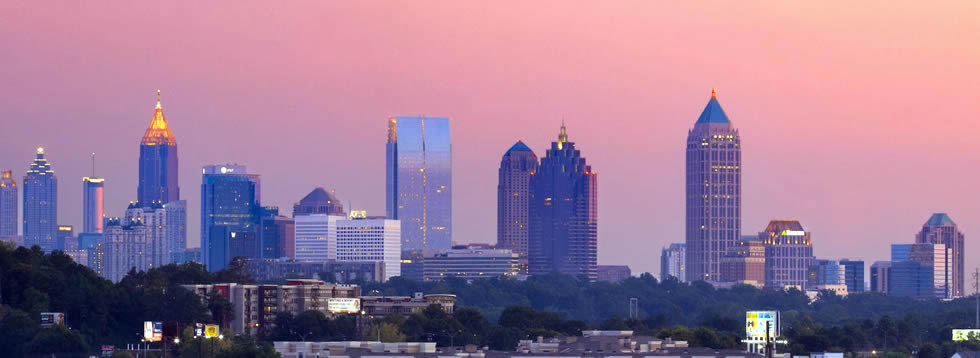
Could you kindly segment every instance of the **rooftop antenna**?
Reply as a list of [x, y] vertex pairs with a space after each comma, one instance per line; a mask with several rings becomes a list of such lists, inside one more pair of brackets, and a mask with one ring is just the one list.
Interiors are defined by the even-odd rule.
[[92, 151], [91, 156], [92, 174], [92, 178], [95, 178], [96, 176], [96, 160], [95, 162], [96, 157], [96, 153]]

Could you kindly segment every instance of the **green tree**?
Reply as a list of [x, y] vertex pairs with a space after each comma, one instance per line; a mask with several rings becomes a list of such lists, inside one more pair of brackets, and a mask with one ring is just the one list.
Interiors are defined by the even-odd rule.
[[399, 327], [391, 323], [383, 322], [378, 322], [370, 325], [364, 333], [364, 339], [370, 341], [379, 340], [382, 342], [405, 342], [406, 336], [400, 331]]

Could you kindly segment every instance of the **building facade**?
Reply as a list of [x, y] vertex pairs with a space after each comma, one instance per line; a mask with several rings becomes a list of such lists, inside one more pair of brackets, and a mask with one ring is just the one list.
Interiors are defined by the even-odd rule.
[[720, 261], [729, 248], [739, 241], [741, 230], [741, 152], [739, 133], [725, 113], [712, 89], [712, 96], [693, 127], [688, 134], [686, 148], [686, 260], [687, 280], [692, 282], [697, 280], [716, 281], [720, 280]]
[[466, 279], [477, 279], [499, 277], [515, 277], [520, 275], [520, 256], [509, 249], [486, 248], [475, 246], [457, 246], [450, 250], [425, 257], [424, 272], [424, 281], [438, 281], [450, 277], [454, 277]]
[[385, 281], [393, 277], [401, 276], [401, 228], [399, 220], [380, 218], [369, 218], [361, 211], [359, 215], [352, 211], [350, 218], [336, 221], [335, 235], [330, 238], [336, 242], [334, 253], [329, 259], [339, 262], [381, 262], [385, 264]]
[[[386, 217], [401, 221], [403, 259], [409, 260], [418, 259], [428, 250], [436, 251], [450, 249], [452, 240], [452, 157], [449, 118], [411, 117], [394, 117], [388, 119], [388, 132], [386, 148]], [[419, 281], [423, 277], [409, 277]]]
[[121, 221], [113, 220], [104, 228], [104, 238], [89, 254], [90, 267], [103, 277], [114, 282], [119, 282], [132, 269], [139, 271], [145, 271], [152, 267], [151, 248], [148, 238], [147, 228], [138, 220], [127, 222], [124, 226]]
[[845, 268], [838, 260], [816, 259], [811, 262], [808, 269], [807, 276], [807, 289], [816, 287], [820, 285], [846, 285], [846, 280]]
[[261, 232], [260, 236], [261, 246], [261, 258], [264, 260], [271, 260], [283, 258], [283, 257], [294, 258], [295, 248], [295, 220], [292, 218], [281, 216], [276, 212], [275, 214], [269, 213], [263, 215], [260, 221]]
[[157, 90], [157, 101], [153, 118], [142, 139], [140, 146], [139, 167], [138, 202], [145, 203], [166, 203], [179, 200], [177, 142], [166, 121], [163, 114], [160, 99], [160, 92]]
[[168, 263], [173, 262], [174, 256], [183, 253], [187, 248], [187, 204], [186, 200], [178, 200], [163, 204], [165, 219], [164, 227], [165, 235], [164, 243], [165, 255], [169, 258], [164, 261]]
[[965, 263], [964, 259], [965, 251], [964, 247], [965, 243], [965, 237], [956, 224], [946, 213], [937, 213], [932, 215], [922, 227], [921, 231], [916, 236], [916, 243], [922, 243], [943, 244], [946, 248], [950, 250], [952, 265], [947, 271], [946, 283], [951, 289], [950, 295], [953, 297], [960, 297], [968, 294], [965, 290]]
[[286, 259], [264, 260], [249, 260], [247, 266], [249, 272], [254, 279], [261, 281], [298, 278], [319, 279], [334, 283], [365, 282], [384, 282], [386, 264], [382, 262], [339, 262], [335, 261], [319, 262], [302, 262]]
[[77, 239], [74, 234], [74, 227], [70, 225], [58, 225], [58, 230], [56, 238], [56, 249], [61, 251], [74, 250], [78, 248], [78, 243]]
[[728, 248], [726, 255], [722, 257], [720, 269], [720, 282], [731, 282], [742, 283], [761, 287], [765, 285], [766, 281], [765, 273], [766, 263], [766, 248], [761, 241], [755, 240], [750, 241], [741, 241], [736, 245]]
[[317, 187], [293, 206], [293, 217], [304, 215], [318, 214], [342, 216], [346, 216], [347, 214], [344, 209], [342, 202], [337, 198], [335, 190], [328, 191], [321, 187]]
[[888, 274], [892, 263], [889, 261], [877, 261], [871, 265], [869, 270], [870, 274], [870, 291], [874, 292], [887, 293], [888, 291], [888, 281], [889, 279]]
[[788, 286], [797, 286], [802, 290], [806, 288], [808, 280], [808, 270], [814, 259], [810, 232], [805, 231], [798, 220], [771, 220], [764, 231], [759, 233], [759, 239], [766, 248], [766, 287], [781, 288]]
[[82, 214], [82, 232], [89, 233], [103, 233], [104, 205], [104, 178], [84, 177], [82, 179], [83, 205]]
[[16, 181], [13, 177], [12, 170], [6, 169], [0, 172], [0, 240], [12, 240], [18, 236], [18, 202], [19, 194]]
[[295, 236], [294, 241], [295, 251], [293, 255], [297, 261], [306, 262], [326, 262], [332, 257], [336, 257], [336, 240], [330, 240], [336, 237], [336, 223], [341, 220], [345, 220], [347, 217], [334, 215], [318, 214], [312, 214], [310, 215], [303, 215], [295, 217]]
[[57, 179], [50, 165], [45, 158], [44, 148], [40, 147], [36, 151], [36, 157], [24, 177], [23, 188], [23, 242], [25, 247], [39, 246], [44, 252], [48, 253], [57, 248]]
[[626, 265], [597, 265], [597, 281], [612, 282], [617, 282], [625, 280], [631, 277], [632, 275], [631, 269]]
[[498, 172], [497, 203], [497, 247], [503, 249], [509, 249], [520, 257], [522, 274], [527, 274], [527, 266], [529, 227], [530, 182], [538, 167], [538, 159], [531, 149], [520, 140], [503, 155]]
[[839, 261], [840, 265], [844, 267], [844, 282], [847, 287], [849, 293], [857, 293], [866, 291], [865, 282], [865, 274], [864, 261], [860, 260], [853, 260], [843, 259]]
[[[248, 252], [258, 253], [257, 229], [259, 225], [258, 218], [260, 214], [260, 177], [255, 174], [248, 174], [245, 165], [226, 164], [224, 165], [210, 165], [203, 168], [201, 192], [201, 239], [202, 259], [208, 270], [212, 272], [223, 269], [235, 257], [232, 252], [232, 248], [241, 248]], [[249, 250], [248, 244], [255, 245], [254, 250]]]
[[666, 281], [669, 277], [673, 277], [682, 282], [686, 282], [687, 277], [685, 268], [686, 262], [686, 243], [674, 243], [662, 249], [661, 258], [661, 264], [660, 277], [661, 281]]
[[952, 265], [951, 249], [942, 244], [920, 243], [922, 244], [892, 244], [891, 249], [891, 265], [888, 271], [888, 295], [921, 298], [935, 298], [946, 299], [953, 298], [948, 277], [948, 272]]
[[597, 223], [598, 217], [597, 176], [576, 147], [574, 142], [570, 142], [563, 124], [556, 142], [552, 142], [530, 182], [531, 190], [529, 229], [529, 275], [557, 272], [578, 277], [583, 276], [594, 282], [597, 277]]

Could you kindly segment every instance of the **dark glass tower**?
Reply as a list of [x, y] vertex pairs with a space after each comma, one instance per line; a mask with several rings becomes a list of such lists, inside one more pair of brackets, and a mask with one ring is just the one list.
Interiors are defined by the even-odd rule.
[[557, 142], [553, 142], [530, 181], [529, 228], [529, 273], [533, 275], [558, 272], [595, 281], [597, 277], [597, 176], [575, 147], [575, 143], [569, 141], [563, 123]]
[[12, 170], [7, 169], [0, 172], [0, 240], [7, 239], [12, 240], [18, 235], [18, 192], [17, 183], [12, 174]]
[[168, 126], [163, 114], [160, 99], [160, 92], [158, 91], [155, 112], [153, 118], [142, 139], [140, 147], [138, 195], [138, 202], [148, 205], [155, 202], [166, 203], [179, 200], [177, 143], [175, 138]]
[[262, 213], [260, 202], [260, 184], [259, 175], [247, 174], [245, 166], [233, 164], [225, 165], [213, 165], [204, 167], [201, 190], [201, 259], [209, 271], [213, 272], [223, 269], [236, 256], [247, 256], [258, 259], [260, 253], [258, 237], [259, 217]]
[[497, 247], [511, 250], [519, 256], [522, 274], [527, 274], [527, 264], [529, 229], [529, 216], [530, 182], [538, 167], [538, 159], [531, 149], [519, 140], [503, 155], [498, 172], [498, 204], [497, 227]]
[[57, 179], [50, 165], [44, 157], [44, 149], [39, 147], [36, 154], [36, 158], [32, 163], [24, 178], [23, 191], [23, 226], [24, 246], [29, 247], [38, 245], [44, 252], [48, 253], [57, 248], [57, 236], [58, 232], [57, 217]]
[[739, 134], [727, 117], [716, 97], [716, 93], [712, 89], [712, 96], [687, 138], [686, 157], [686, 257], [687, 281], [691, 282], [699, 280], [720, 281], [719, 264], [729, 247], [735, 245], [740, 238], [741, 216], [741, 151]]

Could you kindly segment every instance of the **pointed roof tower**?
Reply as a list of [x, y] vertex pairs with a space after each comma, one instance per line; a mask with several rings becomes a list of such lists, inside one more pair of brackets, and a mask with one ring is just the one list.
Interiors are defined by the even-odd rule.
[[731, 124], [728, 118], [717, 99], [717, 94], [715, 89], [713, 87], [711, 98], [698, 119], [696, 123], [720, 123]]
[[163, 114], [160, 98], [160, 92], [158, 89], [157, 94], [157, 101], [153, 118], [143, 137], [141, 144], [144, 145], [167, 145], [172, 146], [176, 145], [176, 140], [168, 126]]

